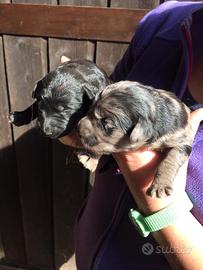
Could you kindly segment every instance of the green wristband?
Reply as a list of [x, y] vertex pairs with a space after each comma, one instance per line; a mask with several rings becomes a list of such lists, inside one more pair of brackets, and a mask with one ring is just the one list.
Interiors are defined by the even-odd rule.
[[137, 210], [131, 209], [129, 213], [129, 216], [131, 221], [138, 231], [143, 237], [147, 237], [150, 233], [150, 232], [154, 232], [162, 229], [176, 222], [180, 216], [184, 215], [184, 214], [192, 209], [193, 205], [186, 192], [180, 198], [165, 208], [162, 209], [148, 216], [144, 216], [139, 212]]

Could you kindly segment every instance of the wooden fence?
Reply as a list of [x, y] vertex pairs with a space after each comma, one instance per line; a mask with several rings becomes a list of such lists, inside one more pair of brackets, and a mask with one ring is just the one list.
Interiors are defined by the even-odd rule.
[[[151, 9], [159, 4], [159, 0], [128, 0], [124, 1], [120, 0], [44, 0], [40, 1], [28, 0], [15, 0], [11, 1], [0, 0], [0, 124], [0, 259], [0, 269], [11, 269], [11, 267], [22, 267], [28, 269], [57, 269], [62, 266], [67, 269], [76, 269], [74, 261], [73, 228], [75, 216], [82, 202], [87, 195], [89, 182], [88, 173], [72, 156], [70, 149], [57, 142], [40, 136], [33, 123], [27, 126], [19, 128], [13, 127], [8, 123], [7, 116], [10, 110], [21, 110], [32, 103], [31, 93], [36, 81], [58, 65], [60, 61], [60, 56], [65, 55], [72, 59], [83, 58], [93, 60], [110, 74], [114, 67], [125, 51], [138, 21], [147, 11], [142, 9]], [[30, 5], [31, 3], [47, 4], [49, 5]], [[69, 160], [66, 165], [67, 155]], [[72, 5], [76, 7], [67, 7]]]

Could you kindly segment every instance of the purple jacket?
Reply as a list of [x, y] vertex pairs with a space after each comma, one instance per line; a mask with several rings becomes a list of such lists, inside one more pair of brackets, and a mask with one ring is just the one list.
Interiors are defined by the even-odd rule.
[[[157, 244], [151, 236], [147, 238], [142, 238], [137, 232], [130, 222], [128, 216], [129, 209], [136, 206], [121, 174], [117, 173], [117, 165], [111, 156], [103, 156], [97, 170], [95, 184], [86, 201], [81, 209], [76, 223], [75, 232], [76, 254], [76, 263], [79, 270], [133, 270], [166, 270], [170, 268], [159, 248]], [[187, 84], [192, 64], [192, 52], [196, 58], [203, 49], [203, 2], [186, 2], [170, 1], [161, 5], [147, 14], [141, 21], [138, 27], [129, 47], [124, 56], [115, 69], [111, 77], [114, 81], [127, 80], [135, 80], [159, 88], [170, 90], [174, 92], [185, 101], [188, 101], [187, 92]], [[196, 135], [191, 156], [189, 162], [187, 184], [187, 191], [194, 204], [193, 213], [198, 220], [203, 224], [203, 125], [201, 125]], [[148, 255], [144, 254], [142, 246], [147, 243], [151, 243], [153, 250], [152, 254]], [[193, 100], [193, 104], [187, 104], [197, 106]], [[198, 40], [196, 38], [198, 31]]]

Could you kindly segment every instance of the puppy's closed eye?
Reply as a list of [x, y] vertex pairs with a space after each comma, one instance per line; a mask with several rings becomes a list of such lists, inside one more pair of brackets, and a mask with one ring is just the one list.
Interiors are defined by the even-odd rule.
[[114, 125], [112, 120], [107, 118], [102, 118], [101, 120], [100, 118], [99, 124], [102, 129], [107, 135], [111, 135], [113, 132], [115, 128], [115, 125]]
[[60, 112], [63, 112], [65, 109], [66, 108], [62, 105], [58, 105], [57, 107], [56, 105], [56, 110]]

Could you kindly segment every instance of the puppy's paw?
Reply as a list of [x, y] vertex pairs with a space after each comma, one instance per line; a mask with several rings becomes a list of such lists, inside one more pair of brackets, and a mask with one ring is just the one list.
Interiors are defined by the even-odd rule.
[[20, 126], [21, 124], [19, 121], [19, 113], [15, 111], [14, 112], [10, 112], [8, 116], [7, 116], [9, 123], [16, 125], [16, 126]]
[[158, 198], [162, 198], [168, 196], [170, 196], [172, 194], [173, 190], [172, 186], [168, 184], [155, 183], [151, 183], [153, 184], [148, 188], [147, 192], [147, 196], [148, 195], [155, 198], [157, 197]]
[[12, 125], [18, 126], [18, 127], [28, 123], [31, 121], [27, 121], [27, 115], [22, 112], [13, 111], [15, 112], [10, 112], [8, 116], [7, 116], [9, 123], [14, 124]]
[[8, 116], [7, 116], [9, 123], [14, 123], [15, 119], [15, 112], [10, 112]]
[[98, 159], [92, 158], [87, 155], [83, 154], [79, 154], [77, 155], [79, 160], [83, 165], [84, 167], [88, 169], [92, 172], [94, 172], [96, 170], [98, 163]]

